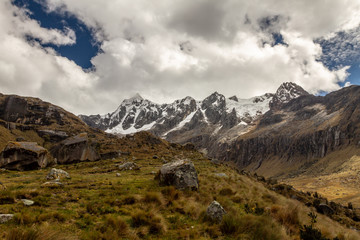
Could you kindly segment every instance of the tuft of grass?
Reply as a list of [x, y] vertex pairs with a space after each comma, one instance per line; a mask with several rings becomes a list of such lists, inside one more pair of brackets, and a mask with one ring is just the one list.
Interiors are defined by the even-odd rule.
[[149, 233], [152, 234], [157, 234], [165, 232], [166, 228], [166, 227], [163, 220], [159, 215], [155, 215], [154, 213], [150, 211], [146, 212], [142, 210], [138, 210], [133, 214], [132, 215], [132, 227], [138, 228], [139, 227], [144, 226], [148, 226], [149, 228]]
[[273, 205], [270, 210], [270, 213], [272, 217], [278, 221], [281, 225], [285, 226], [289, 233], [293, 234], [298, 231], [297, 230], [300, 223], [299, 222], [298, 208], [295, 206], [291, 206], [285, 207], [277, 205]]
[[144, 197], [143, 200], [146, 203], [154, 203], [160, 205], [162, 205], [162, 198], [160, 194], [161, 193], [155, 192], [147, 192]]
[[270, 217], [266, 216], [256, 216], [248, 214], [242, 216], [238, 216], [231, 214], [229, 214], [224, 216], [223, 220], [220, 226], [220, 229], [223, 234], [234, 237], [236, 236], [238, 237], [240, 236], [245, 239], [260, 240], [279, 240], [284, 238], [280, 227], [274, 223]]
[[235, 194], [231, 188], [225, 187], [226, 188], [222, 188], [219, 192], [219, 195], [224, 196], [231, 196]]

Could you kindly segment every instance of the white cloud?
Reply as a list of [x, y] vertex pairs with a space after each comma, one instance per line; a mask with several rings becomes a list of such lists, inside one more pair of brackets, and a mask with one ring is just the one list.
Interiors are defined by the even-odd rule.
[[[72, 44], [76, 41], [75, 33], [70, 29], [62, 31], [42, 29], [37, 22], [29, 19], [23, 14], [14, 17], [10, 12], [19, 11], [8, 2], [0, 4], [0, 35], [1, 39], [0, 74], [3, 91], [42, 97], [77, 113], [104, 113], [114, 110], [122, 99], [138, 92], [145, 97], [157, 102], [167, 102], [190, 95], [200, 100], [216, 90], [228, 96], [236, 94], [240, 97], [249, 97], [267, 92], [274, 92], [283, 81], [292, 81], [298, 83], [311, 92], [336, 90], [347, 77], [348, 66], [332, 71], [316, 60], [323, 54], [320, 45], [312, 41], [317, 38], [330, 36], [336, 32], [351, 29], [359, 24], [360, 5], [358, 1], [330, 1], [322, 0], [316, 1], [274, 0], [264, 1], [228, 0], [222, 1], [208, 0], [159, 0], [155, 2], [146, 0], [131, 1], [117, 0], [110, 1], [92, 0], [47, 0], [48, 11], [67, 12], [75, 15], [93, 30], [94, 34], [101, 43], [101, 52], [91, 60], [96, 69], [91, 72], [85, 72], [73, 62], [56, 55], [53, 51], [44, 49], [37, 44], [30, 45], [23, 37], [27, 34], [40, 39], [41, 43]], [[271, 46], [274, 42], [272, 32], [282, 33], [286, 45]], [[184, 43], [188, 44], [184, 50], [179, 46]]]

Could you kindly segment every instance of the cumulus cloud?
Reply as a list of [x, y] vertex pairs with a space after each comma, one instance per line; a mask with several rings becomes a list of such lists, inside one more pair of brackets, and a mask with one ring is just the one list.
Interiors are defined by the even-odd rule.
[[[172, 1], [164, 0], [152, 1], [142, 0], [129, 2], [121, 0], [108, 1], [92, 0], [48, 0], [43, 3], [47, 10], [63, 14], [72, 14], [82, 21], [92, 30], [101, 50], [91, 61], [95, 68], [90, 72], [85, 72], [73, 62], [57, 55], [49, 49], [45, 49], [36, 43], [29, 44], [24, 37], [27, 34], [40, 39], [40, 43], [73, 44], [76, 39], [75, 33], [71, 29], [51, 30], [41, 28], [38, 23], [21, 14], [14, 16], [9, 12], [20, 11], [8, 3], [1, 3], [1, 9], [0, 24], [16, 30], [0, 30], [9, 43], [0, 46], [5, 54], [10, 53], [7, 48], [13, 48], [12, 56], [0, 56], [0, 73], [2, 86], [9, 92], [14, 92], [16, 88], [9, 79], [19, 83], [24, 81], [30, 88], [15, 92], [42, 97], [77, 113], [104, 113], [114, 110], [122, 99], [130, 96], [137, 92], [155, 102], [168, 102], [190, 95], [200, 100], [215, 91], [221, 92], [227, 96], [234, 95], [244, 98], [274, 91], [284, 81], [296, 82], [312, 93], [339, 89], [339, 83], [346, 81], [348, 66], [343, 65], [333, 70], [319, 61], [325, 52], [315, 39], [333, 39], [334, 33], [351, 31], [360, 24], [360, 5], [358, 1], [316, 1], [274, 0], [262, 1], [230, 0], [218, 1], [214, 0]], [[20, 60], [21, 52], [15, 48], [33, 56]], [[282, 44], [276, 44], [276, 37], [281, 37]], [[16, 40], [22, 48], [13, 47]], [[18, 76], [20, 70], [24, 76]]]

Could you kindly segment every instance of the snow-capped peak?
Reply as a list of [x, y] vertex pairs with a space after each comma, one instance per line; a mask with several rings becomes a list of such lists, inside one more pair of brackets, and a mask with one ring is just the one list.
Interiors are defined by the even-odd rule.
[[282, 84], [281, 84], [279, 88], [277, 90], [273, 98], [270, 102], [269, 104], [271, 109], [276, 109], [280, 107], [282, 105], [289, 102], [291, 100], [303, 95], [308, 95], [309, 93], [305, 91], [302, 87], [292, 82], [286, 82]]

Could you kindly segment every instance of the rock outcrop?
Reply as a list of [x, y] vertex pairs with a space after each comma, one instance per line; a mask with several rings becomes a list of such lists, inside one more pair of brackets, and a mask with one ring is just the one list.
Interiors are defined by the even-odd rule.
[[76, 162], [87, 161], [96, 161], [100, 159], [100, 155], [96, 150], [94, 145], [89, 141], [87, 133], [82, 133], [78, 135], [67, 139], [54, 146], [50, 151], [53, 156], [57, 159], [57, 163], [62, 164], [67, 164]]
[[49, 161], [48, 151], [34, 142], [9, 142], [3, 151], [0, 156], [0, 167], [11, 170], [21, 170], [19, 171], [28, 170], [32, 170], [46, 167], [48, 165]]
[[198, 190], [199, 184], [197, 173], [193, 163], [188, 160], [179, 160], [177, 161], [171, 162], [163, 165], [160, 170], [157, 177], [155, 177], [159, 179], [160, 185], [172, 185], [181, 190], [186, 190], [184, 189], [193, 190]]

